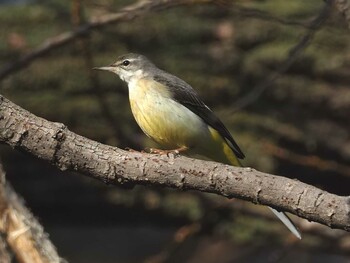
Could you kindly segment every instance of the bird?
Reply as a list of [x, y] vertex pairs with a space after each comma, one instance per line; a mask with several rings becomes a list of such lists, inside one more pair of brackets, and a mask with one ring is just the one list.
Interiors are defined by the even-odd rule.
[[[121, 80], [127, 83], [128, 87], [130, 104], [132, 113], [137, 123], [145, 134], [163, 147], [177, 153], [186, 153], [189, 155], [200, 155], [215, 161], [234, 166], [242, 166], [240, 160], [246, 157], [223, 123], [203, 101], [192, 87], [185, 81], [159, 68], [145, 56], [140, 54], [130, 53], [119, 56], [114, 63], [107, 66], [99, 67], [93, 69], [108, 71], [117, 74]], [[301, 235], [294, 224], [284, 212], [280, 212], [270, 207], [269, 208], [297, 238], [301, 239]]]

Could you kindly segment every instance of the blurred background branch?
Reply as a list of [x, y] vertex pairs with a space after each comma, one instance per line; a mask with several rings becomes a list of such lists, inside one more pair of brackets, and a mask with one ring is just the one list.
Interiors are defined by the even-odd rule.
[[132, 20], [148, 14], [153, 11], [164, 10], [164, 9], [180, 5], [205, 3], [216, 2], [211, 0], [165, 0], [167, 1], [159, 0], [142, 0], [134, 4], [123, 8], [117, 13], [104, 15], [94, 19], [90, 22], [81, 24], [81, 21], [79, 13], [81, 12], [81, 3], [73, 1], [74, 17], [73, 23], [77, 28], [73, 31], [61, 33], [60, 35], [50, 38], [46, 40], [34, 50], [18, 59], [18, 60], [5, 66], [0, 72], [0, 82], [8, 76], [22, 69], [27, 66], [35, 60], [45, 55], [54, 49], [55, 49], [70, 43], [80, 37], [85, 36], [91, 31], [110, 24], [115, 23]]
[[[95, 95], [100, 107], [102, 115], [106, 120], [108, 124], [112, 128], [114, 132], [114, 136], [117, 142], [120, 147], [127, 147], [136, 148], [139, 143], [135, 140], [133, 136], [128, 136], [120, 127], [117, 123], [118, 123], [117, 119], [123, 118], [121, 115], [114, 117], [110, 109], [107, 101], [104, 96], [103, 92], [101, 90], [97, 72], [91, 69], [95, 66], [91, 52], [90, 43], [90, 37], [87, 35], [79, 38], [77, 43], [82, 54], [83, 58], [85, 62], [87, 74], [92, 87], [92, 90]], [[73, 0], [72, 3], [72, 22], [73, 26], [77, 29], [86, 23], [84, 14], [84, 10], [83, 4], [81, 0]]]
[[259, 98], [266, 88], [270, 87], [272, 83], [276, 81], [281, 75], [285, 73], [298, 58], [304, 50], [311, 42], [315, 33], [318, 31], [330, 15], [331, 7], [330, 1], [325, 1], [324, 7], [320, 11], [318, 16], [307, 26], [308, 30], [298, 43], [291, 48], [286, 59], [278, 66], [278, 70], [267, 77], [267, 79], [263, 81], [253, 88], [251, 92], [247, 95], [239, 99], [232, 104], [236, 107], [235, 111], [241, 110], [246, 107], [255, 102]]

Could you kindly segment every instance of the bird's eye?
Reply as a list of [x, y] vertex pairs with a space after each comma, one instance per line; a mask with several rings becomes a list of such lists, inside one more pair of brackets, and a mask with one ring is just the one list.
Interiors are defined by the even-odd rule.
[[130, 62], [129, 60], [125, 60], [122, 62], [123, 66], [127, 66], [131, 63]]

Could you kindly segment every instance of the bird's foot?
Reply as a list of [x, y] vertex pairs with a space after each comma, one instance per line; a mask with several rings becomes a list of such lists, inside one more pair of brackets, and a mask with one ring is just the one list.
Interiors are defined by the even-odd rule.
[[167, 155], [172, 154], [176, 155], [180, 154], [180, 153], [185, 151], [189, 149], [187, 148], [189, 147], [183, 146], [176, 149], [168, 150], [157, 149], [155, 148], [150, 148], [150, 151], [148, 152], [155, 154]]
[[143, 150], [139, 151], [131, 148], [129, 147], [125, 147], [125, 151], [126, 150], [130, 152], [147, 153], [145, 152], [147, 151]]

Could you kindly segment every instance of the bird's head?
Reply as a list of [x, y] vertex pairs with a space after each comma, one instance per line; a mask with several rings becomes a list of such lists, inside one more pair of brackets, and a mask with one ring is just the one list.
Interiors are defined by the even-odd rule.
[[117, 58], [115, 62], [108, 66], [94, 68], [93, 69], [110, 71], [118, 75], [121, 79], [127, 83], [134, 79], [138, 79], [151, 74], [153, 69], [156, 69], [155, 65], [144, 56], [139, 54], [130, 53], [121, 56]]

